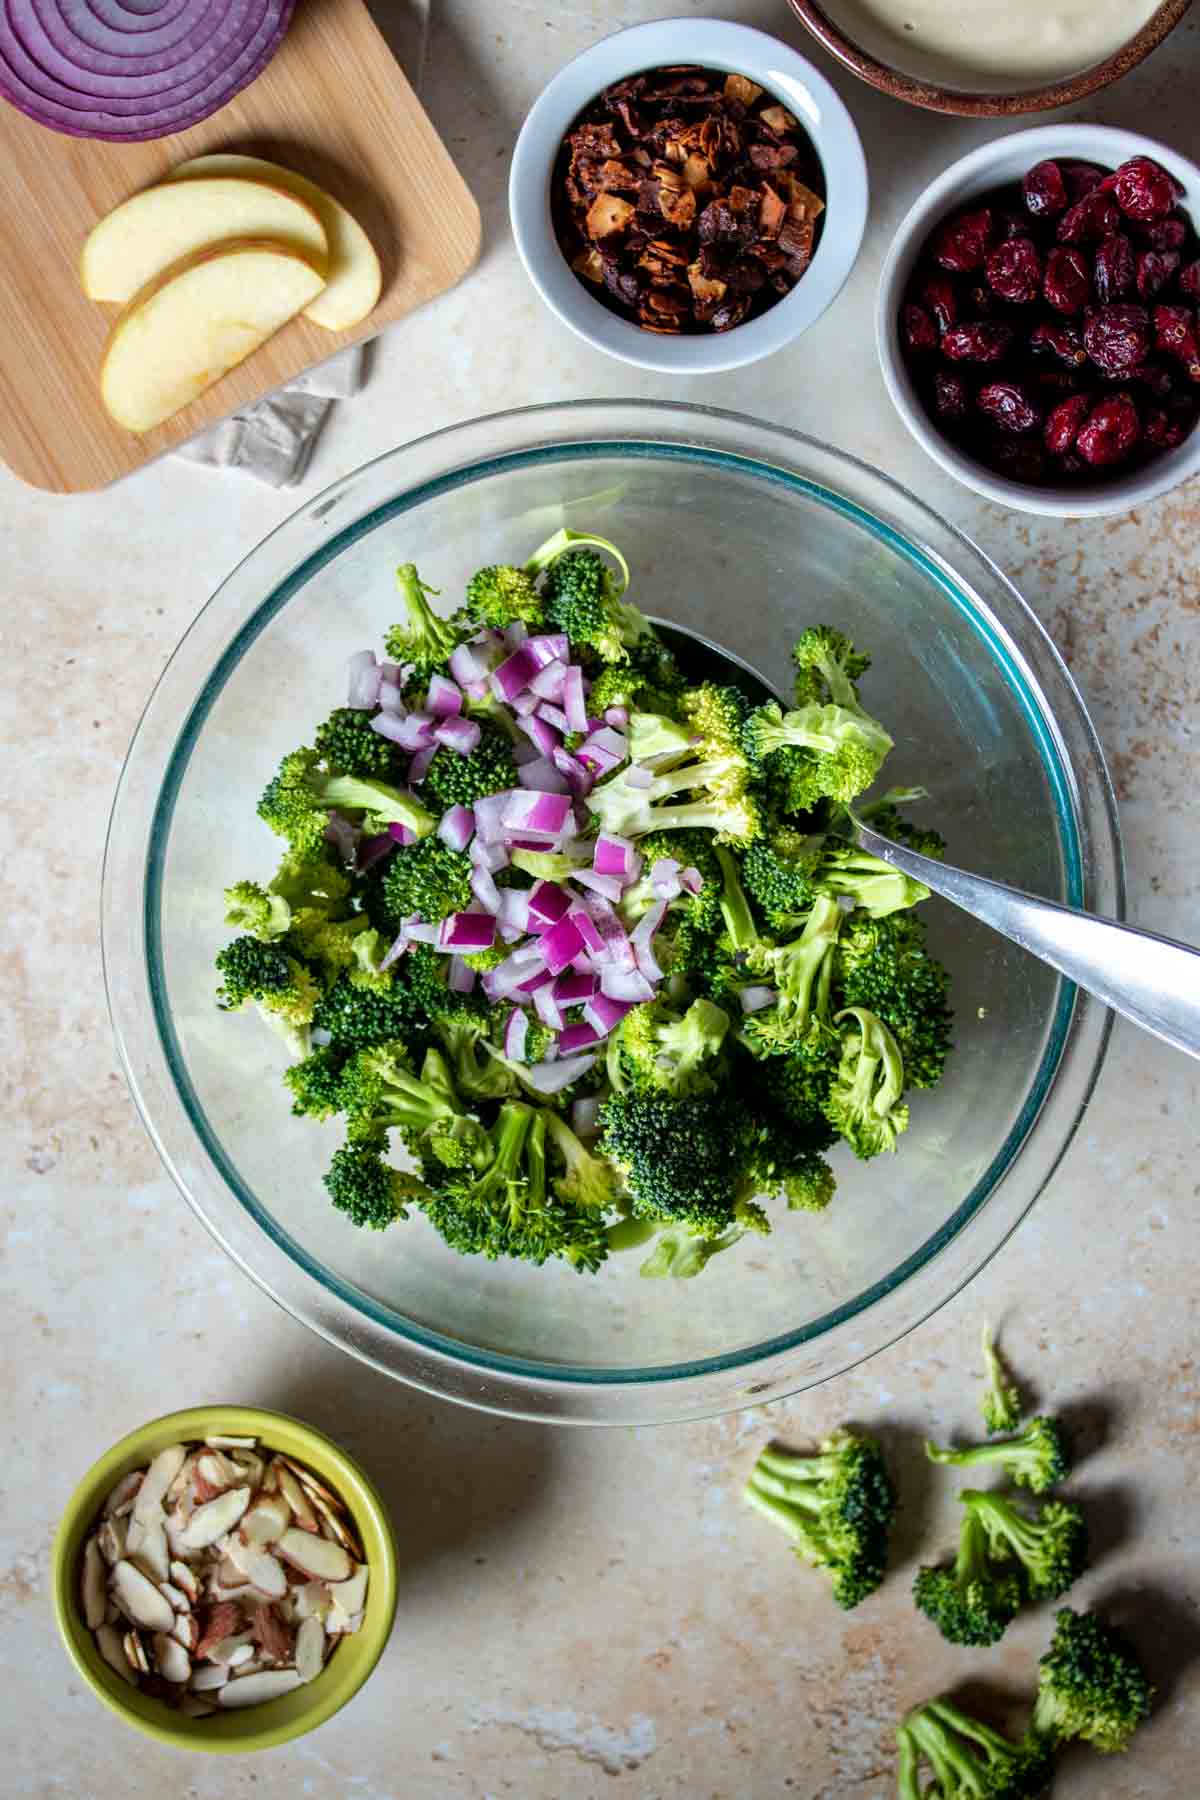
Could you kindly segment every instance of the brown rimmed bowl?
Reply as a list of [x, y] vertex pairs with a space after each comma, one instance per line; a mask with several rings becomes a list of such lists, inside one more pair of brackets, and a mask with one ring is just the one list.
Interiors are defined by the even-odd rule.
[[842, 29], [831, 15], [835, 10], [814, 0], [788, 0], [797, 17], [830, 54], [861, 79], [889, 96], [929, 110], [967, 117], [1007, 117], [1048, 110], [1076, 102], [1126, 75], [1163, 41], [1189, 10], [1192, 0], [1163, 0], [1151, 17], [1112, 54], [1089, 67], [1038, 86], [1007, 91], [979, 91], [920, 77], [880, 59]]

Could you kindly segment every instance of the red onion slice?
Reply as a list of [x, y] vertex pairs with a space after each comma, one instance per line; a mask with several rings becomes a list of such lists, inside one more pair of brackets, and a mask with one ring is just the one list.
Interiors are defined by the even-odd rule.
[[739, 997], [744, 1014], [751, 1014], [765, 1009], [775, 1004], [778, 998], [777, 991], [767, 986], [749, 986], [740, 990]]
[[[568, 784], [564, 775], [560, 773], [552, 760], [555, 751], [561, 747], [560, 734], [543, 717], [533, 716], [519, 719], [520, 728], [528, 735], [539, 754], [538, 760], [548, 767], [553, 777], [545, 791], [568, 791]], [[536, 785], [527, 780], [523, 770], [519, 775], [519, 779], [525, 786]]]
[[700, 870], [690, 865], [683, 868], [680, 874], [680, 880], [682, 888], [692, 895], [697, 896], [703, 891], [704, 878]]
[[480, 912], [457, 912], [449, 915], [441, 924], [437, 947], [469, 953], [491, 949], [495, 939], [496, 923], [492, 914]]
[[477, 865], [473, 868], [470, 878], [471, 890], [482, 908], [494, 917], [500, 913], [501, 893], [491, 873], [481, 865]]
[[534, 676], [529, 683], [529, 692], [540, 700], [551, 703], [558, 703], [562, 695], [567, 673], [565, 663], [555, 658]]
[[539, 880], [529, 892], [529, 912], [531, 921], [541, 921], [548, 927], [553, 925], [566, 915], [570, 907], [570, 895], [561, 887], [546, 880]]
[[566, 672], [562, 694], [562, 706], [571, 732], [585, 733], [588, 729], [588, 720], [584, 693], [582, 669], [577, 665], [569, 665]]
[[455, 805], [444, 814], [437, 828], [437, 834], [452, 850], [461, 851], [465, 849], [473, 836], [475, 829], [474, 815], [470, 809], [462, 805]]
[[409, 781], [411, 786], [416, 786], [423, 782], [437, 750], [438, 746], [430, 745], [418, 751], [411, 759], [409, 767]]
[[390, 714], [380, 713], [373, 716], [370, 721], [371, 727], [381, 735], [396, 743], [406, 751], [415, 752], [430, 746], [434, 738], [434, 722], [429, 715], [419, 712], [412, 712], [397, 718]]
[[580, 869], [573, 872], [572, 878], [578, 885], [614, 903], [620, 900], [625, 883], [620, 878], [597, 874], [594, 870]]
[[550, 1029], [557, 1032], [562, 1030], [564, 1022], [559, 1006], [554, 997], [553, 982], [548, 978], [534, 990], [533, 997], [534, 1008], [540, 1020]]
[[640, 1003], [654, 999], [655, 989], [648, 979], [637, 970], [626, 970], [611, 968], [602, 971], [600, 978], [601, 993], [610, 999], [630, 1003]]
[[514, 1005], [505, 1026], [503, 1041], [504, 1053], [509, 1059], [520, 1062], [524, 1060], [528, 1033], [528, 1016], [519, 1006]]
[[476, 981], [476, 971], [468, 965], [460, 955], [454, 954], [450, 959], [447, 984], [451, 992], [465, 995], [472, 992]]
[[560, 1006], [570, 1006], [584, 1003], [592, 999], [598, 990], [598, 979], [592, 972], [580, 973], [573, 970], [569, 973], [564, 972], [557, 977], [553, 986], [554, 997]]
[[580, 761], [594, 766], [602, 773], [609, 772], [625, 760], [628, 754], [628, 743], [624, 735], [610, 727], [602, 726], [592, 732], [576, 752]]
[[519, 938], [529, 930], [530, 906], [530, 896], [528, 891], [512, 888], [500, 889], [500, 902], [498, 916], [502, 931], [512, 927]]
[[410, 846], [417, 841], [416, 834], [412, 829], [399, 822], [393, 822], [388, 825], [387, 832], [397, 845]]
[[463, 695], [457, 684], [436, 673], [429, 680], [426, 703], [430, 712], [440, 718], [445, 718], [462, 713]]
[[486, 682], [489, 671], [489, 664], [476, 646], [464, 643], [457, 645], [447, 661], [450, 672], [456, 681], [469, 690], [474, 687], [480, 690], [472, 696], [477, 699], [483, 697], [482, 687]]
[[541, 666], [547, 667], [555, 660], [565, 664], [571, 653], [567, 634], [559, 633], [535, 635], [528, 640], [531, 652], [536, 655]]
[[566, 915], [542, 935], [541, 946], [547, 970], [556, 975], [562, 972], [584, 948], [584, 941], [575, 920]]
[[542, 755], [517, 768], [518, 781], [522, 787], [543, 794], [569, 794], [568, 779], [560, 773], [548, 756]]
[[365, 872], [386, 855], [391, 853], [399, 840], [389, 831], [378, 835], [359, 839], [354, 859], [356, 869], [360, 872]]
[[633, 860], [637, 853], [632, 840], [615, 834], [601, 832], [597, 838], [593, 856], [593, 866], [596, 873], [605, 876], [614, 876], [621, 880], [628, 880], [632, 872]]
[[571, 908], [570, 915], [575, 922], [584, 941], [585, 955], [592, 956], [605, 949], [605, 939], [595, 922], [583, 905], [578, 903]]
[[441, 718], [434, 728], [433, 735], [436, 742], [464, 756], [468, 755], [477, 748], [481, 738], [481, 727], [476, 721], [456, 715]]
[[604, 717], [605, 723], [616, 728], [623, 729], [629, 725], [629, 710], [623, 706], [613, 706], [605, 710]]
[[585, 1005], [583, 1017], [585, 1022], [591, 1026], [598, 1036], [607, 1036], [632, 1008], [633, 1002], [614, 999], [603, 992]]
[[[559, 1047], [565, 1057], [570, 1057], [572, 1053], [598, 1041], [602, 1034], [586, 1021], [566, 1027], [559, 1036]], [[564, 1065], [560, 1063], [554, 1066], [560, 1070]]]
[[[532, 1067], [521, 1070], [521, 1078], [529, 1088], [543, 1095], [552, 1095], [580, 1079], [594, 1067], [597, 1059], [594, 1054], [567, 1057], [555, 1062], [543, 1062]], [[580, 1042], [594, 1042], [596, 1037], [587, 1026], [571, 1026], [560, 1036], [559, 1044], [565, 1046], [565, 1040], [574, 1034], [588, 1033]]]
[[565, 736], [570, 729], [565, 713], [558, 707], [548, 702], [544, 701], [538, 705], [537, 714], [539, 719], [554, 728], [556, 732]]

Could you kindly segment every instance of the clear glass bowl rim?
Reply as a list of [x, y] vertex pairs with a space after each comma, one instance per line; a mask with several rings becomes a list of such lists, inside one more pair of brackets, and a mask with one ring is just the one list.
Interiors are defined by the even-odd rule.
[[[102, 941], [109, 1008], [121, 1058], [142, 1120], [180, 1191], [223, 1248], [292, 1316], [368, 1364], [430, 1393], [511, 1416], [578, 1423], [644, 1423], [708, 1416], [815, 1384], [874, 1354], [936, 1311], [996, 1253], [1048, 1182], [1075, 1132], [1098, 1075], [1112, 1022], [1106, 1008], [1062, 983], [1045, 1052], [1021, 1113], [989, 1169], [937, 1232], [880, 1282], [811, 1324], [745, 1352], [653, 1369], [578, 1369], [511, 1359], [426, 1332], [356, 1291], [291, 1243], [241, 1184], [204, 1115], [179, 1056], [165, 995], [158, 945], [159, 875], [178, 782], [223, 675], [296, 589], [382, 519], [497, 471], [539, 459], [608, 454], [682, 456], [737, 468], [820, 497], [920, 567], [981, 631], [1021, 700], [1054, 792], [1071, 903], [1123, 917], [1124, 877], [1115, 801], [1099, 743], [1078, 690], [1043, 627], [1010, 582], [972, 542], [895, 482], [852, 457], [794, 431], [717, 409], [658, 401], [582, 401], [503, 412], [445, 428], [381, 455], [304, 504], [246, 556], [191, 623], [150, 697], [128, 752], [110, 818], [102, 892]], [[965, 569], [982, 611], [955, 577]], [[844, 487], [864, 488], [871, 503], [846, 495]], [[325, 524], [341, 510], [348, 515], [335, 533]]]

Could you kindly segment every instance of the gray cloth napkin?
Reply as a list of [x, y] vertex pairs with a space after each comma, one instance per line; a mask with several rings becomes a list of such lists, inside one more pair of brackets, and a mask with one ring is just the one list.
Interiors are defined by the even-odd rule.
[[365, 375], [366, 345], [360, 344], [349, 347], [271, 395], [180, 447], [175, 454], [199, 464], [246, 473], [276, 488], [292, 486], [303, 480], [323, 424], [335, 400], [350, 397], [359, 391]]

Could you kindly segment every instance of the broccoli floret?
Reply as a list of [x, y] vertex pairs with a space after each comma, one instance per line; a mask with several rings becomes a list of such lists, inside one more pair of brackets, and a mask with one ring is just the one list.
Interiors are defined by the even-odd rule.
[[[947, 842], [937, 830], [915, 824], [900, 813], [896, 804], [885, 795], [878, 803], [860, 806], [856, 809], [861, 819], [881, 835], [936, 860], [944, 860]], [[916, 796], [924, 798], [924, 790], [908, 790]]]
[[741, 1228], [734, 1226], [717, 1236], [680, 1227], [668, 1227], [657, 1234], [652, 1252], [639, 1267], [639, 1277], [651, 1279], [691, 1279], [702, 1273], [713, 1256], [734, 1246], [745, 1234]]
[[1021, 1421], [1022, 1411], [1020, 1392], [1009, 1376], [994, 1345], [990, 1328], [985, 1324], [982, 1329], [981, 1344], [988, 1384], [980, 1401], [980, 1408], [989, 1434], [1015, 1431]]
[[396, 752], [389, 740], [373, 729], [368, 711], [347, 707], [336, 709], [317, 730], [314, 740], [316, 750], [330, 769], [340, 774], [369, 778], [387, 778], [396, 771]]
[[696, 999], [682, 1015], [660, 1000], [642, 1003], [629, 1012], [609, 1040], [609, 1076], [618, 1092], [630, 1088], [645, 1094], [663, 1093], [677, 1098], [711, 1092], [720, 1072], [719, 1056], [730, 1024], [727, 1012], [706, 999]]
[[291, 922], [291, 907], [282, 897], [249, 880], [243, 880], [224, 889], [226, 909], [224, 924], [266, 942], [277, 940], [287, 932]]
[[572, 1128], [557, 1114], [546, 1112], [545, 1124], [550, 1146], [564, 1165], [561, 1172], [551, 1172], [550, 1181], [554, 1193], [569, 1206], [601, 1213], [610, 1209], [616, 1202], [617, 1186], [615, 1174], [610, 1164], [588, 1151]]
[[820, 1151], [828, 1146], [824, 1133], [815, 1142], [809, 1141], [782, 1120], [760, 1109], [756, 1114], [747, 1132], [743, 1164], [745, 1185], [770, 1197], [783, 1197], [789, 1210], [823, 1211], [829, 1204], [836, 1189], [834, 1174]]
[[694, 752], [703, 762], [718, 758], [735, 759], [743, 764], [743, 780], [748, 774], [743, 738], [746, 721], [751, 711], [750, 700], [735, 686], [705, 682], [686, 691], [680, 698], [680, 710], [693, 735], [700, 738]]
[[689, 724], [677, 721], [665, 715], [642, 710], [635, 710], [631, 713], [627, 730], [630, 757], [635, 761], [671, 756], [677, 759], [693, 754], [693, 731]]
[[532, 575], [527, 569], [509, 565], [489, 565], [477, 571], [468, 582], [466, 593], [466, 611], [476, 624], [502, 631], [518, 621], [535, 633], [544, 627], [543, 605]]
[[763, 781], [773, 801], [785, 813], [804, 813], [828, 798], [845, 805], [873, 784], [894, 741], [881, 725], [864, 712], [832, 704], [809, 704], [784, 713], [777, 703], [770, 702], [752, 711], [746, 722], [742, 742], [758, 780]]
[[766, 1102], [794, 1132], [802, 1133], [806, 1142], [817, 1151], [827, 1149], [837, 1141], [838, 1134], [826, 1113], [830, 1090], [840, 1062], [841, 1040], [833, 1036], [808, 1042], [788, 1056], [768, 1059], [760, 1063], [754, 1071], [754, 1079], [762, 1083]]
[[468, 852], [451, 849], [441, 838], [434, 836], [397, 849], [390, 858], [382, 879], [382, 895], [388, 918], [396, 929], [415, 914], [428, 923], [438, 923], [452, 913], [471, 909], [475, 903], [470, 883], [472, 866]]
[[683, 1099], [633, 1090], [612, 1096], [601, 1110], [602, 1137], [599, 1150], [614, 1164], [629, 1193], [634, 1217], [680, 1221], [702, 1232], [717, 1235], [731, 1223], [740, 1168], [740, 1117], [734, 1101], [724, 1093]]
[[[744, 768], [734, 757], [703, 763], [693, 763], [653, 776], [648, 787], [629, 781], [627, 769], [613, 776], [594, 789], [585, 802], [603, 831], [637, 839], [651, 832], [698, 829], [714, 831], [721, 843], [748, 843], [761, 833], [763, 820], [757, 801], [745, 791]], [[684, 792], [698, 790], [697, 797], [685, 802], [675, 798]]]
[[425, 946], [415, 946], [380, 977], [365, 982], [357, 971], [342, 975], [316, 1005], [312, 1024], [328, 1032], [333, 1042], [347, 1049], [357, 1049], [405, 1039], [415, 1051], [421, 1047], [435, 1017], [469, 1006], [469, 998], [451, 994], [446, 985], [446, 959]]
[[894, 1037], [878, 1017], [866, 1008], [854, 1007], [835, 1014], [835, 1024], [852, 1017], [856, 1026], [844, 1038], [841, 1059], [825, 1107], [826, 1115], [857, 1156], [865, 1160], [886, 1151], [895, 1151], [897, 1136], [908, 1128], [908, 1108], [900, 1100], [904, 1084], [903, 1062]]
[[321, 1120], [331, 1118], [342, 1109], [341, 1083], [347, 1055], [343, 1048], [329, 1044], [313, 1050], [301, 1061], [293, 1064], [285, 1071], [284, 1082], [293, 1095], [292, 1114]]
[[580, 841], [577, 846], [560, 852], [535, 850], [519, 846], [511, 852], [511, 865], [536, 880], [543, 880], [562, 885], [579, 869], [592, 867], [594, 845]]
[[797, 671], [795, 692], [798, 705], [820, 702], [831, 702], [850, 708], [859, 707], [856, 683], [870, 666], [870, 657], [856, 651], [849, 638], [834, 627], [820, 624], [804, 631], [793, 647], [792, 656]]
[[475, 1103], [506, 1098], [516, 1089], [515, 1078], [503, 1060], [490, 1055], [481, 1048], [488, 1031], [487, 1015], [461, 1010], [443, 1015], [434, 1021], [434, 1032], [448, 1053], [456, 1087], [465, 1098]]
[[799, 1456], [767, 1448], [759, 1457], [744, 1494], [748, 1502], [787, 1532], [799, 1557], [830, 1572], [835, 1600], [846, 1609], [857, 1605], [880, 1585], [886, 1572], [889, 1530], [896, 1510], [896, 1493], [878, 1445], [869, 1438], [841, 1428], [821, 1443], [819, 1455]]
[[237, 938], [218, 953], [214, 963], [222, 979], [216, 998], [222, 1010], [237, 1010], [252, 1003], [266, 1021], [282, 1035], [294, 1058], [308, 1055], [311, 1028], [321, 992], [310, 971], [277, 944], [264, 943], [250, 935]]
[[[605, 663], [625, 662], [631, 649], [654, 631], [638, 610], [621, 598], [629, 584], [629, 570], [619, 550], [606, 540], [570, 531], [562, 531], [540, 548], [526, 567], [546, 570], [542, 591], [545, 620], [551, 628], [567, 634], [574, 652], [589, 651]], [[620, 577], [614, 575], [599, 553], [602, 549], [619, 565]]]
[[755, 1055], [767, 1057], [792, 1054], [810, 1041], [832, 1032], [830, 1001], [834, 950], [843, 915], [835, 899], [818, 895], [801, 936], [779, 947], [758, 942], [746, 952], [746, 967], [752, 974], [762, 977], [774, 987], [778, 996], [774, 1005], [749, 1015], [742, 1030], [745, 1042]]
[[980, 1446], [961, 1449], [943, 1448], [926, 1441], [926, 1456], [934, 1463], [959, 1467], [971, 1467], [995, 1464], [1016, 1484], [1037, 1493], [1045, 1492], [1066, 1478], [1070, 1471], [1070, 1461], [1060, 1427], [1052, 1417], [1038, 1416], [1031, 1420], [1019, 1435]]
[[341, 1104], [356, 1135], [373, 1134], [397, 1127], [412, 1154], [448, 1168], [483, 1169], [493, 1153], [486, 1133], [466, 1112], [454, 1088], [447, 1065], [439, 1052], [432, 1049], [425, 1056], [419, 1077], [413, 1071], [411, 1057], [404, 1043], [396, 1042], [358, 1051], [346, 1063], [341, 1082]]
[[998, 1641], [1019, 1610], [1024, 1596], [1020, 1575], [1008, 1566], [994, 1562], [989, 1553], [989, 1537], [977, 1515], [969, 1511], [962, 1521], [956, 1558], [952, 1566], [923, 1566], [914, 1581], [913, 1596], [916, 1607], [930, 1619], [950, 1643], [969, 1646], [988, 1646]]
[[640, 710], [670, 717], [676, 713], [680, 697], [688, 685], [671, 654], [654, 633], [639, 638], [627, 651], [628, 661], [604, 664], [593, 676], [588, 705], [593, 716], [601, 716], [611, 707], [623, 707], [630, 711]]
[[429, 598], [438, 592], [422, 582], [414, 565], [408, 562], [397, 569], [396, 580], [406, 611], [405, 619], [389, 629], [385, 642], [388, 658], [410, 667], [409, 684], [426, 684], [432, 674], [442, 672], [450, 655], [466, 633], [466, 626], [438, 617], [429, 606]]
[[1087, 1532], [1082, 1513], [1074, 1503], [1062, 1501], [1044, 1502], [1037, 1517], [1031, 1519], [1000, 1494], [979, 1490], [963, 1490], [959, 1499], [979, 1520], [988, 1536], [991, 1555], [998, 1559], [1013, 1558], [1020, 1566], [1024, 1588], [1030, 1600], [1055, 1599], [1067, 1590], [1086, 1566]]
[[282, 860], [267, 891], [284, 899], [292, 910], [322, 910], [331, 918], [346, 916], [350, 910], [351, 878], [335, 859], [330, 846], [322, 840], [307, 855], [289, 851]]
[[866, 851], [827, 841], [813, 878], [817, 887], [832, 894], [850, 898], [873, 918], [879, 919], [915, 905], [929, 897], [929, 888]]
[[1137, 1728], [1149, 1717], [1154, 1693], [1126, 1636], [1093, 1613], [1078, 1614], [1066, 1607], [1058, 1611], [1051, 1646], [1039, 1662], [1039, 1685], [1030, 1735], [1052, 1747], [1069, 1740], [1081, 1739], [1103, 1754], [1124, 1752]]
[[470, 807], [479, 799], [515, 787], [517, 779], [510, 740], [500, 731], [491, 726], [484, 726], [476, 749], [465, 756], [452, 748], [442, 747], [437, 750], [425, 774], [423, 790], [443, 811], [457, 804]]
[[943, 965], [930, 955], [925, 944], [925, 920], [907, 910], [878, 920], [856, 908], [844, 921], [835, 956], [834, 979], [842, 1005], [868, 1007], [880, 1017], [896, 1039], [902, 1054], [906, 1087], [932, 1088], [941, 1077], [950, 1047], [951, 1016], [946, 999], [950, 979]]
[[921, 1800], [919, 1767], [922, 1756], [929, 1762], [935, 1783], [927, 1792], [941, 1800], [1037, 1800], [1046, 1790], [1053, 1773], [1052, 1755], [1046, 1745], [1027, 1738], [1016, 1743], [968, 1714], [946, 1699], [932, 1701], [910, 1711], [896, 1733], [900, 1752], [898, 1800]]
[[789, 920], [810, 911], [816, 891], [812, 880], [825, 842], [823, 833], [808, 834], [787, 825], [775, 825], [761, 838], [746, 847], [743, 855], [742, 876], [747, 894], [761, 910], [772, 929], [784, 928]]
[[317, 765], [316, 751], [302, 748], [286, 756], [259, 801], [258, 814], [276, 833], [287, 838], [296, 854], [309, 857], [324, 840], [331, 809], [361, 814], [363, 828], [370, 832], [384, 831], [391, 822], [405, 825], [420, 838], [433, 830], [436, 820], [412, 796], [378, 779], [323, 773]]
[[324, 1182], [334, 1206], [345, 1213], [356, 1226], [382, 1229], [397, 1220], [406, 1218], [408, 1201], [422, 1198], [426, 1191], [419, 1179], [392, 1168], [384, 1158], [384, 1144], [381, 1140], [363, 1139], [348, 1143], [335, 1152]]
[[[286, 943], [288, 948], [321, 974], [328, 985], [348, 969], [373, 972], [372, 961], [377, 965], [382, 948], [379, 934], [371, 929], [368, 919], [360, 914], [344, 919], [331, 920], [323, 910], [305, 908], [293, 914]], [[365, 949], [359, 948], [365, 938], [367, 942]]]

